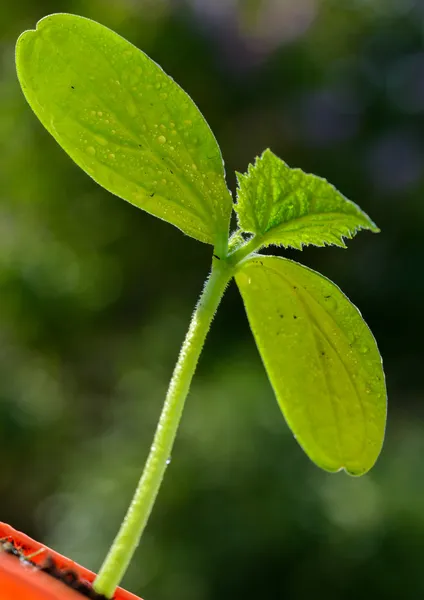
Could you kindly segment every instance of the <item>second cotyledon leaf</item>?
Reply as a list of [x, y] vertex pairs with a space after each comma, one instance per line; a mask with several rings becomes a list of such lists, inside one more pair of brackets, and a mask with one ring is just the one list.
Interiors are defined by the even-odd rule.
[[311, 244], [319, 246], [330, 244], [345, 247], [343, 237], [352, 238], [360, 228], [378, 232], [378, 228], [364, 212], [355, 204], [347, 199], [323, 178], [305, 173], [299, 169], [293, 169], [268, 149], [256, 161], [254, 165], [250, 165], [246, 174], [237, 173], [238, 185], [237, 203], [236, 207], [240, 228], [244, 231], [255, 234], [265, 246], [272, 244], [301, 249], [305, 245]]
[[79, 166], [101, 185], [113, 193], [154, 215], [175, 225], [187, 234], [201, 241], [219, 246], [226, 243], [232, 206], [231, 196], [227, 188], [220, 149], [208, 125], [192, 100], [162, 69], [141, 51], [113, 31], [89, 19], [67, 14], [55, 14], [40, 20], [36, 29], [23, 33], [17, 42], [16, 57], [18, 76], [26, 98], [41, 122]]
[[344, 469], [352, 475], [361, 475], [371, 468], [379, 455], [384, 437], [386, 414], [386, 391], [381, 359], [374, 337], [359, 313], [337, 286], [323, 276], [297, 263], [279, 257], [257, 256], [242, 263], [236, 275], [236, 281], [242, 295], [250, 325], [263, 361], [283, 414], [301, 446], [317, 465], [329, 471]]

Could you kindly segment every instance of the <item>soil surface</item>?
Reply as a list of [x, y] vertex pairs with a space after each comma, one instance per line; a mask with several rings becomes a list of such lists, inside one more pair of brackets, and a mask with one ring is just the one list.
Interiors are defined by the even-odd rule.
[[71, 569], [62, 569], [58, 567], [53, 558], [46, 552], [46, 559], [40, 564], [35, 564], [31, 559], [31, 555], [25, 555], [23, 549], [16, 546], [13, 541], [3, 537], [0, 541], [0, 551], [3, 551], [10, 555], [14, 556], [22, 562], [23, 566], [30, 566], [37, 570], [48, 574], [66, 585], [83, 596], [92, 600], [110, 600], [105, 596], [97, 593], [92, 587], [90, 583], [81, 579], [77, 573]]

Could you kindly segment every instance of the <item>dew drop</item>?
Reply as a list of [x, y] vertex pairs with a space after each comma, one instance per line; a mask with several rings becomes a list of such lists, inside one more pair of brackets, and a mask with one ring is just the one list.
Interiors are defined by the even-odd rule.
[[166, 179], [162, 179], [161, 182], [161, 183], [165, 185], [167, 182], [167, 180]]
[[114, 159], [115, 158], [115, 154], [114, 153], [110, 153], [109, 156], [110, 159]]
[[171, 462], [171, 458], [169, 457], [166, 461], [166, 465], [169, 465]]
[[92, 146], [88, 146], [87, 149], [87, 153], [93, 156], [96, 154], [96, 151], [94, 147]]
[[94, 135], [94, 137], [98, 142], [100, 144], [103, 146], [106, 146], [108, 142], [107, 141], [105, 138], [99, 135]]
[[336, 299], [332, 296], [325, 296], [324, 299], [325, 299], [325, 303], [328, 308], [332, 310], [336, 310], [338, 306]]
[[127, 109], [128, 113], [131, 117], [135, 117], [137, 113], [137, 109], [134, 103], [130, 101], [130, 102], [127, 103]]
[[103, 112], [102, 111], [98, 111], [97, 114], [100, 118], [101, 117], [103, 116]]
[[195, 170], [197, 170], [197, 166], [193, 163], [192, 165], [192, 169]]
[[157, 140], [161, 145], [162, 143], [162, 145], [166, 143], [166, 138], [162, 135], [158, 137]]
[[370, 348], [366, 345], [361, 345], [358, 349], [358, 351], [362, 354], [367, 354], [370, 350]]
[[347, 332], [347, 336], [351, 345], [354, 345], [357, 339], [357, 336], [355, 332], [356, 331], [350, 330]]

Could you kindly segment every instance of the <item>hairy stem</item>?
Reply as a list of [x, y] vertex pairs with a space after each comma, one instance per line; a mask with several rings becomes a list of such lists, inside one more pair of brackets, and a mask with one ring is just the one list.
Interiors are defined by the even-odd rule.
[[233, 271], [224, 260], [214, 260], [210, 276], [206, 283], [194, 313], [173, 374], [147, 461], [144, 470], [125, 518], [93, 585], [96, 592], [111, 598], [125, 573], [139, 542], [151, 512], [169, 460], [185, 402], [196, 367], [208, 332], [215, 313]]
[[259, 235], [254, 235], [244, 244], [228, 256], [227, 260], [229, 265], [235, 267], [245, 259], [257, 250], [262, 246], [263, 237]]

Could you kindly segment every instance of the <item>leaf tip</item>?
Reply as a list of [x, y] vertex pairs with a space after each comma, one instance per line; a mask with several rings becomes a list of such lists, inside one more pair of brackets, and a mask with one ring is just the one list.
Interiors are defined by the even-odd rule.
[[22, 47], [24, 42], [35, 41], [36, 36], [38, 35], [53, 18], [64, 15], [64, 13], [54, 13], [43, 17], [37, 21], [35, 27], [24, 31], [20, 34], [17, 40], [15, 48], [15, 57], [17, 65], [19, 65], [20, 58]]
[[357, 467], [359, 466], [352, 467], [346, 466], [342, 466], [339, 471], [343, 471], [348, 475], [352, 477], [360, 477], [364, 475], [369, 471], [371, 467]]

